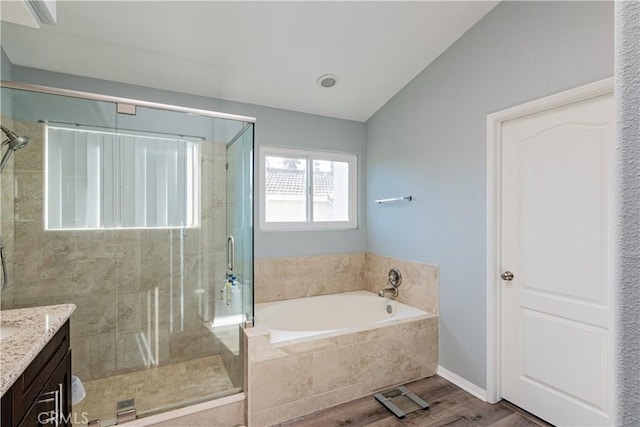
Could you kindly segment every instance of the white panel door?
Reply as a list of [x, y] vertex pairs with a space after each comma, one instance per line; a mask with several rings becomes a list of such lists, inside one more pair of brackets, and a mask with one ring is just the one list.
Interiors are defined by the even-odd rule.
[[552, 423], [561, 426], [608, 426], [613, 424], [612, 411], [612, 317], [611, 268], [613, 151], [615, 134], [615, 111], [612, 93], [504, 122], [502, 130], [502, 203], [501, 358], [501, 383], [502, 397]]

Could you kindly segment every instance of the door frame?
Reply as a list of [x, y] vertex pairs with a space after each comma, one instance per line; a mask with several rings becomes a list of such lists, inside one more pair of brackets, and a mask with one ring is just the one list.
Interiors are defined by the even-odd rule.
[[614, 79], [612, 77], [585, 85], [492, 113], [487, 115], [487, 145], [486, 149], [487, 173], [487, 192], [486, 231], [487, 235], [486, 258], [486, 319], [487, 335], [486, 400], [491, 403], [497, 403], [501, 398], [501, 361], [500, 354], [501, 344], [500, 340], [501, 332], [500, 316], [501, 310], [500, 262], [501, 256], [501, 192], [502, 178], [501, 174], [502, 144], [502, 124], [506, 121], [610, 93], [614, 92]]

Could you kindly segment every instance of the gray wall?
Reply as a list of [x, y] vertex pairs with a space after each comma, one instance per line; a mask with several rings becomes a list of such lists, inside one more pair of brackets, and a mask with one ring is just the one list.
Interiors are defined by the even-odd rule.
[[12, 64], [6, 53], [0, 45], [0, 80], [11, 80], [12, 76]]
[[[434, 263], [440, 265], [440, 364], [482, 388], [486, 388], [486, 164], [486, 114], [613, 75], [613, 4], [598, 2], [503, 2], [492, 11], [414, 79], [367, 122], [367, 229], [368, 247], [371, 252], [404, 259]], [[372, 199], [412, 194], [416, 200], [406, 205], [375, 205]]]
[[[256, 149], [261, 145], [274, 145], [348, 152], [357, 154], [360, 159], [361, 171], [360, 184], [364, 189], [365, 127], [363, 123], [324, 117], [296, 112], [155, 89], [51, 72], [26, 67], [14, 66], [12, 71], [14, 81], [150, 101], [256, 117], [255, 139]], [[255, 254], [256, 258], [355, 252], [366, 251], [365, 217], [363, 200], [360, 200], [359, 228], [357, 230], [322, 232], [261, 232], [256, 226], [255, 235]], [[256, 204], [260, 195], [256, 194]]]
[[[12, 64], [6, 53], [0, 45], [0, 80], [12, 80]], [[0, 102], [0, 114], [4, 115], [11, 116], [11, 112], [12, 106], [10, 97], [1, 97]]]
[[617, 242], [618, 262], [616, 298], [618, 309], [616, 318], [617, 334], [617, 417], [617, 424], [621, 426], [640, 426], [640, 285], [640, 178], [640, 2], [616, 2], [616, 84], [618, 119], [617, 172], [617, 189], [616, 194], [619, 210], [617, 218]]

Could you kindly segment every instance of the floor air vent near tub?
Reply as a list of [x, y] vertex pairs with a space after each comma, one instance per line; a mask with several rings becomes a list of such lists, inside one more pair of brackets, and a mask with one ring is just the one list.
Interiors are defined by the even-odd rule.
[[408, 414], [415, 411], [427, 409], [429, 408], [429, 404], [403, 386], [401, 386], [396, 388], [375, 394], [375, 398], [398, 418], [403, 418]]

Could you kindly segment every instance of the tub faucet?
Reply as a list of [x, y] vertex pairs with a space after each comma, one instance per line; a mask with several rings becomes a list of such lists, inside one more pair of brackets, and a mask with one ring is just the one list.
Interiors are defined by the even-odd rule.
[[378, 294], [379, 297], [384, 297], [386, 292], [392, 292], [394, 298], [398, 297], [399, 293], [398, 289], [394, 287], [388, 287], [390, 288], [385, 288], [379, 291]]
[[379, 291], [378, 294], [379, 297], [384, 297], [386, 292], [392, 292], [394, 298], [398, 297], [399, 293], [398, 287], [399, 287], [402, 281], [402, 277], [400, 271], [396, 268], [392, 268], [388, 274], [388, 284], [389, 286]]

